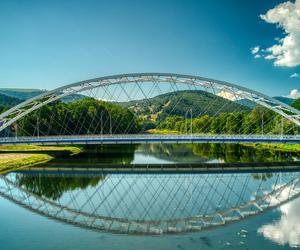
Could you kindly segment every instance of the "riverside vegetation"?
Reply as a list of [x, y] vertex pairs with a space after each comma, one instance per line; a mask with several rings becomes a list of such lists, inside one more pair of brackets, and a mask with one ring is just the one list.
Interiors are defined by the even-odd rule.
[[31, 166], [47, 162], [58, 156], [73, 155], [77, 154], [81, 152], [81, 148], [73, 146], [62, 146], [64, 147], [56, 146], [41, 146], [28, 145], [24, 146], [0, 146], [0, 173], [10, 170]]
[[[67, 134], [67, 131], [72, 131], [77, 134], [100, 134], [99, 126], [90, 122], [94, 117], [101, 117], [106, 121], [111, 118], [115, 122], [111, 126], [106, 122], [101, 128], [103, 133], [125, 133], [138, 133], [146, 131], [152, 133], [190, 133], [192, 127], [194, 133], [223, 134], [248, 133], [259, 134], [263, 132], [265, 134], [280, 133], [281, 127], [281, 117], [264, 108], [252, 106], [248, 103], [244, 105], [224, 99], [202, 91], [180, 91], [174, 94], [166, 94], [143, 101], [135, 101], [124, 103], [110, 103], [90, 98], [83, 98], [79, 96], [75, 102], [68, 102], [60, 101], [47, 105], [36, 111], [29, 114], [18, 123], [18, 135], [35, 134], [33, 126], [38, 117], [40, 131], [47, 131], [47, 135], [54, 135], [58, 133]], [[63, 152], [67, 154], [72, 154], [80, 152], [81, 148], [75, 147], [15, 146], [11, 147], [0, 147], [0, 171], [47, 162]], [[300, 152], [300, 145], [289, 145], [250, 144], [246, 146], [279, 151]], [[14, 97], [10, 97], [0, 94], [0, 113], [22, 101]], [[299, 132], [299, 128], [294, 127], [291, 122], [285, 121], [282, 129], [288, 134], [294, 134]], [[62, 132], [60, 123], [52, 123], [52, 120], [63, 121], [65, 117], [69, 117], [65, 128]], [[215, 116], [214, 112], [224, 106], [229, 107], [239, 112], [230, 112], [230, 108]], [[192, 120], [187, 114], [193, 102], [195, 108], [193, 112], [195, 116]], [[215, 97], [214, 105], [208, 110], [202, 110], [212, 101]], [[300, 98], [291, 105], [300, 110]], [[265, 121], [269, 121], [262, 131], [261, 122], [262, 115]], [[88, 121], [90, 126], [80, 126], [80, 131], [76, 124], [83, 124]], [[171, 110], [173, 115], [169, 115]]]

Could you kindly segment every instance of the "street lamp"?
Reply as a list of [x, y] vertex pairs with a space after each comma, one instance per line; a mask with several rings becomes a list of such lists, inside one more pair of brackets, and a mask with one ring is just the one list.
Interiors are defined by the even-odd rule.
[[101, 137], [103, 134], [103, 110], [102, 110], [100, 115], [101, 127]]
[[37, 115], [37, 127], [36, 125], [37, 129], [37, 137], [39, 138], [40, 133], [39, 132], [39, 117]]
[[109, 111], [110, 125], [110, 134], [112, 134], [112, 122], [111, 111]]
[[191, 115], [191, 136], [193, 132], [193, 117], [192, 108], [190, 109]]
[[190, 111], [186, 111], [185, 114], [185, 129], [187, 135], [188, 133], [188, 112]]
[[262, 111], [261, 120], [261, 125], [262, 129], [261, 127], [262, 131], [261, 129], [262, 132], [262, 135], [264, 135], [264, 114]]

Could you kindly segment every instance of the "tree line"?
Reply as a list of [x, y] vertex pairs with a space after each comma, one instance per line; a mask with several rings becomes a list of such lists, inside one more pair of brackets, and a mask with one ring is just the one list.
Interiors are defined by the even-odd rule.
[[216, 116], [204, 115], [192, 119], [191, 117], [187, 118], [180, 116], [168, 116], [165, 120], [160, 122], [157, 127], [160, 129], [173, 130], [182, 133], [199, 133], [222, 134], [282, 134], [297, 134], [299, 129], [291, 122], [285, 119], [282, 120], [282, 117], [274, 112], [262, 107], [257, 107], [249, 112], [242, 111], [240, 112], [222, 113]]
[[69, 103], [60, 102], [60, 101], [46, 105], [22, 118], [17, 124], [18, 130], [18, 135], [22, 136], [31, 135], [63, 135], [98, 134], [107, 134], [138, 133], [141, 129], [141, 124], [139, 120], [131, 111], [116, 104], [106, 102], [92, 98], [86, 98], [75, 102]]

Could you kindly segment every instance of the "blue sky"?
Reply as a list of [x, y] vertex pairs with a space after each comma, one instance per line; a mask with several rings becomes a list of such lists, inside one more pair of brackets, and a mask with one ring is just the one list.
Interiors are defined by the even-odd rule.
[[198, 0], [166, 1], [120, 0], [96, 1], [92, 0], [80, 1], [72, 0], [66, 1], [0, 0], [0, 87], [52, 89], [70, 83], [91, 78], [114, 74], [134, 72], [169, 72], [198, 75], [231, 82], [252, 88], [270, 95], [288, 95], [292, 89], [300, 89], [300, 77], [289, 77], [295, 73], [300, 74], [300, 64], [290, 65], [274, 65], [275, 60], [266, 60], [267, 53], [262, 49], [258, 53], [261, 58], [255, 58], [251, 51], [253, 47], [268, 48], [279, 42], [277, 38], [284, 38], [284, 32], [269, 20], [263, 20], [260, 16], [284, 1], [262, 0], [241, 1], [237, 0]]

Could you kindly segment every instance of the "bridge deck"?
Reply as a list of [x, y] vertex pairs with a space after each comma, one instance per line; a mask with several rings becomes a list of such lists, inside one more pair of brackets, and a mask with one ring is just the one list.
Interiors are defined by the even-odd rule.
[[31, 144], [40, 145], [53, 145], [76, 144], [123, 144], [158, 143], [285, 143], [296, 144], [300, 143], [300, 135], [283, 136], [277, 135], [268, 136], [270, 135], [218, 135], [178, 134], [171, 135], [135, 134], [130, 135], [91, 135], [69, 136], [26, 137], [12, 137], [0, 138], [0, 145], [27, 145]]
[[38, 166], [23, 168], [17, 171], [16, 172], [29, 174], [28, 173], [38, 174], [36, 173], [51, 174], [91, 174], [95, 175], [99, 174], [118, 173], [126, 174], [147, 173], [153, 174], [154, 173], [220, 173], [249, 173], [254, 172], [254, 173], [277, 172], [289, 172], [300, 171], [300, 161], [293, 162], [284, 162], [248, 163], [193, 163], [187, 164], [183, 163], [169, 164], [101, 164], [95, 164], [87, 166], [79, 164], [66, 165], [60, 164], [59, 166], [50, 164], [49, 163], [44, 166]]

